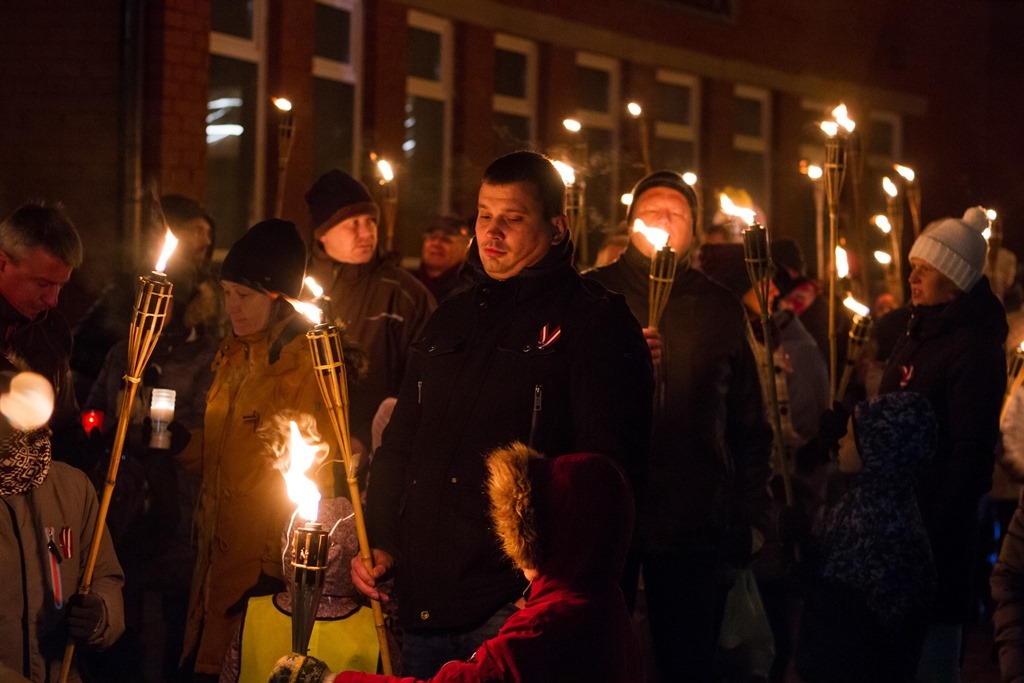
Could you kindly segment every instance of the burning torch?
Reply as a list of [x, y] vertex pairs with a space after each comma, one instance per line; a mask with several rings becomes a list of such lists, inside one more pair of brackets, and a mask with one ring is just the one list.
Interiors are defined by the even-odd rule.
[[278, 110], [280, 119], [278, 126], [278, 165], [277, 194], [275, 206], [275, 216], [282, 216], [286, 173], [293, 142], [295, 129], [293, 108], [291, 102], [284, 98], [272, 98], [273, 103]]
[[382, 192], [383, 218], [385, 225], [385, 250], [389, 252], [393, 250], [398, 198], [398, 189], [393, 170], [389, 162], [380, 157], [377, 161], [377, 166], [381, 177], [379, 182], [383, 189]]
[[1024, 342], [1016, 349], [1008, 370], [1007, 386], [1002, 405], [1000, 416], [1000, 426], [1002, 426], [1004, 420], [1010, 404], [1014, 395], [1024, 381]]
[[[124, 377], [124, 388], [121, 394], [118, 410], [118, 419], [107, 472], [90, 551], [85, 563], [78, 592], [84, 594], [89, 593], [108, 512], [114, 488], [131, 414], [131, 407], [145, 368], [163, 330], [171, 302], [173, 286], [165, 272], [167, 262], [179, 242], [168, 229], [166, 233], [165, 242], [154, 271], [140, 278], [134, 306], [134, 313], [129, 332], [127, 365]], [[69, 674], [75, 646], [74, 641], [69, 641], [64, 656], [59, 681], [65, 683]]]
[[897, 172], [905, 181], [905, 194], [908, 202], [911, 215], [914, 238], [918, 237], [921, 231], [921, 203], [920, 188], [916, 181], [916, 174], [911, 168], [894, 163], [894, 168]]
[[848, 345], [844, 367], [835, 398], [842, 401], [847, 389], [861, 351], [868, 340], [873, 323], [869, 308], [849, 295], [843, 301], [844, 306], [854, 313], [852, 324], [848, 337]]
[[[352, 452], [348, 417], [349, 397], [340, 328], [330, 323], [320, 323], [306, 333], [310, 348], [317, 382], [329, 410], [332, 424], [340, 446], [359, 544], [361, 561], [368, 570], [372, 568], [373, 563], [357, 480], [357, 462]], [[383, 670], [386, 675], [391, 675], [391, 663], [382, 607], [379, 600], [370, 600], [380, 651]]]
[[291, 537], [291, 562], [294, 570], [292, 585], [292, 650], [295, 654], [306, 655], [324, 585], [330, 545], [330, 534], [317, 520], [320, 494], [314, 482], [304, 475], [314, 463], [318, 448], [305, 442], [295, 421], [290, 421], [289, 460], [287, 469], [284, 473], [289, 498], [299, 506], [296, 515], [307, 521], [295, 528]]
[[847, 117], [847, 108], [841, 104], [831, 112], [835, 120], [821, 123], [821, 128], [827, 136], [825, 147], [825, 159], [823, 172], [825, 193], [829, 209], [829, 253], [831, 259], [829, 273], [829, 352], [830, 386], [831, 391], [835, 391], [836, 383], [837, 348], [836, 331], [836, 302], [837, 276], [836, 250], [838, 246], [838, 216], [841, 194], [847, 166], [847, 137], [854, 129], [855, 123]]

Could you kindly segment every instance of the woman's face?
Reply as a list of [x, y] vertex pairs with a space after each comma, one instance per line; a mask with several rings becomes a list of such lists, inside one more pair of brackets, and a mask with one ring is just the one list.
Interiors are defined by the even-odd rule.
[[948, 303], [954, 300], [960, 293], [959, 288], [948, 278], [924, 260], [915, 257], [910, 259], [912, 269], [908, 279], [910, 284], [912, 303], [917, 306], [921, 305], [928, 306]]
[[268, 295], [239, 284], [224, 280], [222, 286], [225, 297], [225, 303], [226, 311], [231, 321], [234, 334], [239, 337], [246, 337], [266, 330], [269, 325], [270, 315], [273, 299]]

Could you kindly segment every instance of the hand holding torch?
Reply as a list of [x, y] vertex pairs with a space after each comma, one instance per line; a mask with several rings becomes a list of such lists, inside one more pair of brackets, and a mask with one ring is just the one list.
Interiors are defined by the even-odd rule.
[[[118, 410], [118, 419], [105, 482], [101, 497], [95, 529], [89, 553], [85, 563], [78, 592], [84, 594], [89, 593], [105, 526], [105, 521], [111, 501], [131, 414], [131, 407], [145, 368], [163, 330], [171, 302], [173, 286], [164, 272], [168, 260], [178, 241], [168, 229], [164, 246], [155, 270], [148, 275], [140, 277], [129, 334], [127, 366], [124, 377], [124, 389], [121, 394]], [[59, 679], [61, 683], [66, 683], [76, 645], [70, 640], [66, 648]]]
[[[361, 561], [368, 570], [372, 568], [373, 561], [364, 518], [357, 478], [357, 462], [352, 454], [348, 415], [349, 399], [340, 328], [328, 323], [320, 323], [306, 334], [310, 346], [316, 378], [330, 415], [332, 424], [339, 442], [352, 506], [359, 544]], [[382, 607], [379, 600], [371, 600], [371, 604], [384, 674], [391, 675], [391, 663]]]

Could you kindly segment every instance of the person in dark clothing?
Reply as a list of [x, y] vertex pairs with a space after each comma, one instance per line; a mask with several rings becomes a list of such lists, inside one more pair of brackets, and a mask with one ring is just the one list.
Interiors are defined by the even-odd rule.
[[471, 237], [471, 231], [467, 222], [457, 218], [445, 216], [439, 218], [430, 224], [425, 232], [420, 266], [412, 273], [431, 293], [438, 302], [446, 298], [460, 282], [460, 275]]
[[518, 439], [550, 457], [576, 452], [602, 453], [617, 460], [633, 481], [639, 480], [648, 451], [652, 378], [650, 355], [639, 325], [622, 298], [579, 276], [573, 266], [561, 177], [549, 159], [534, 152], [516, 152], [497, 159], [486, 171], [479, 193], [476, 235], [467, 260], [472, 286], [442, 302], [413, 346], [409, 368], [381, 446], [372, 462], [367, 499], [367, 522], [375, 563], [371, 573], [353, 561], [353, 583], [371, 598], [390, 599], [375, 588], [377, 581], [394, 572], [400, 624], [404, 631], [403, 674], [424, 678], [433, 675], [446, 660], [467, 658], [483, 641], [495, 635], [525, 589], [525, 581], [496, 545], [488, 523], [483, 454]]
[[1001, 550], [990, 579], [993, 600], [995, 605], [993, 616], [994, 638], [997, 649], [1001, 676], [1004, 681], [1024, 681], [1024, 493], [1022, 493], [1004, 538]]
[[[586, 273], [586, 277], [624, 295], [635, 317], [648, 322], [649, 265], [654, 248], [633, 225], [634, 218], [667, 231], [679, 265], [660, 325], [643, 329], [654, 356], [659, 382], [648, 471], [638, 490], [638, 544], [656, 664], [663, 680], [714, 680], [714, 660], [726, 598], [735, 580], [736, 568], [749, 563], [769, 524], [771, 503], [768, 486], [772, 431], [766, 419], [756, 361], [747, 340], [745, 311], [731, 292], [688, 265], [694, 238], [695, 195], [675, 172], [661, 171], [645, 177], [635, 187], [627, 221], [633, 228], [630, 245], [615, 263]], [[627, 586], [627, 592], [635, 592], [635, 573]]]
[[[61, 289], [69, 280], [73, 269], [80, 266], [83, 258], [82, 246], [78, 232], [61, 206], [31, 203], [18, 208], [0, 224], [0, 350], [4, 358], [0, 369], [16, 369], [9, 358], [17, 357], [33, 371], [43, 375], [54, 387], [56, 401], [50, 424], [58, 441], [68, 426], [78, 425], [78, 403], [75, 395], [69, 363], [72, 346], [72, 336], [66, 319], [55, 309]], [[55, 459], [73, 461], [73, 456], [54, 444]]]
[[349, 413], [354, 453], [368, 453], [373, 416], [383, 399], [396, 395], [408, 363], [409, 347], [419, 336], [436, 303], [433, 297], [417, 279], [387, 258], [377, 242], [379, 209], [362, 183], [336, 168], [321, 175], [305, 195], [313, 228], [307, 273], [324, 291], [330, 321], [346, 328], [350, 336], [365, 352], [368, 366], [363, 380], [352, 381]]
[[938, 450], [932, 463], [924, 468], [917, 485], [918, 501], [929, 535], [938, 573], [938, 589], [918, 677], [922, 680], [941, 681], [957, 679], [963, 626], [970, 615], [971, 576], [977, 532], [977, 510], [980, 497], [990, 489], [995, 447], [999, 434], [999, 413], [1006, 380], [1004, 345], [1008, 330], [1004, 309], [982, 274], [987, 247], [982, 232], [989, 222], [980, 206], [966, 210], [963, 219], [945, 218], [929, 224], [910, 250], [911, 314], [905, 332], [897, 341], [883, 373], [879, 394], [909, 390], [923, 394], [930, 401], [938, 419]]
[[934, 412], [925, 397], [911, 391], [885, 394], [857, 405], [839, 449], [839, 469], [852, 479], [843, 495], [825, 511], [811, 540], [803, 544], [802, 574], [808, 576], [796, 663], [801, 679], [807, 683], [849, 681], [898, 683], [914, 679], [936, 583], [936, 572], [928, 538], [913, 491], [917, 472], [930, 461], [935, 449], [937, 428]]

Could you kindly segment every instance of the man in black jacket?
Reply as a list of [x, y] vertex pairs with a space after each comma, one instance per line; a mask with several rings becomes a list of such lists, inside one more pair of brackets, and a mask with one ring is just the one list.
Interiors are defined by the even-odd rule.
[[659, 326], [643, 329], [655, 359], [658, 386], [646, 487], [638, 492], [638, 544], [655, 659], [662, 681], [714, 681], [713, 665], [726, 597], [734, 579], [736, 568], [747, 562], [762, 541], [771, 503], [767, 488], [772, 431], [766, 420], [757, 368], [746, 335], [745, 314], [737, 297], [688, 265], [694, 238], [695, 195], [677, 172], [659, 171], [644, 178], [635, 187], [627, 221], [632, 231], [630, 244], [618, 261], [590, 272], [587, 276], [624, 295], [636, 317], [648, 325], [650, 261], [655, 248], [632, 223], [637, 218], [668, 233], [668, 246], [673, 247], [679, 266]]
[[598, 452], [614, 458], [635, 481], [642, 473], [649, 442], [650, 409], [653, 383], [650, 355], [639, 325], [623, 299], [575, 273], [564, 207], [564, 185], [549, 159], [533, 152], [516, 152], [497, 159], [486, 171], [479, 195], [476, 235], [467, 263], [473, 285], [443, 302], [413, 345], [410, 364], [381, 447], [373, 461], [367, 497], [367, 516], [375, 563], [371, 573], [353, 561], [354, 584], [372, 598], [390, 599], [375, 588], [377, 581], [394, 573], [400, 623], [404, 631], [403, 675], [428, 678], [447, 660], [467, 658], [481, 642], [495, 635], [527, 585], [496, 544], [488, 524], [484, 453], [518, 440], [551, 457], [574, 452]]

